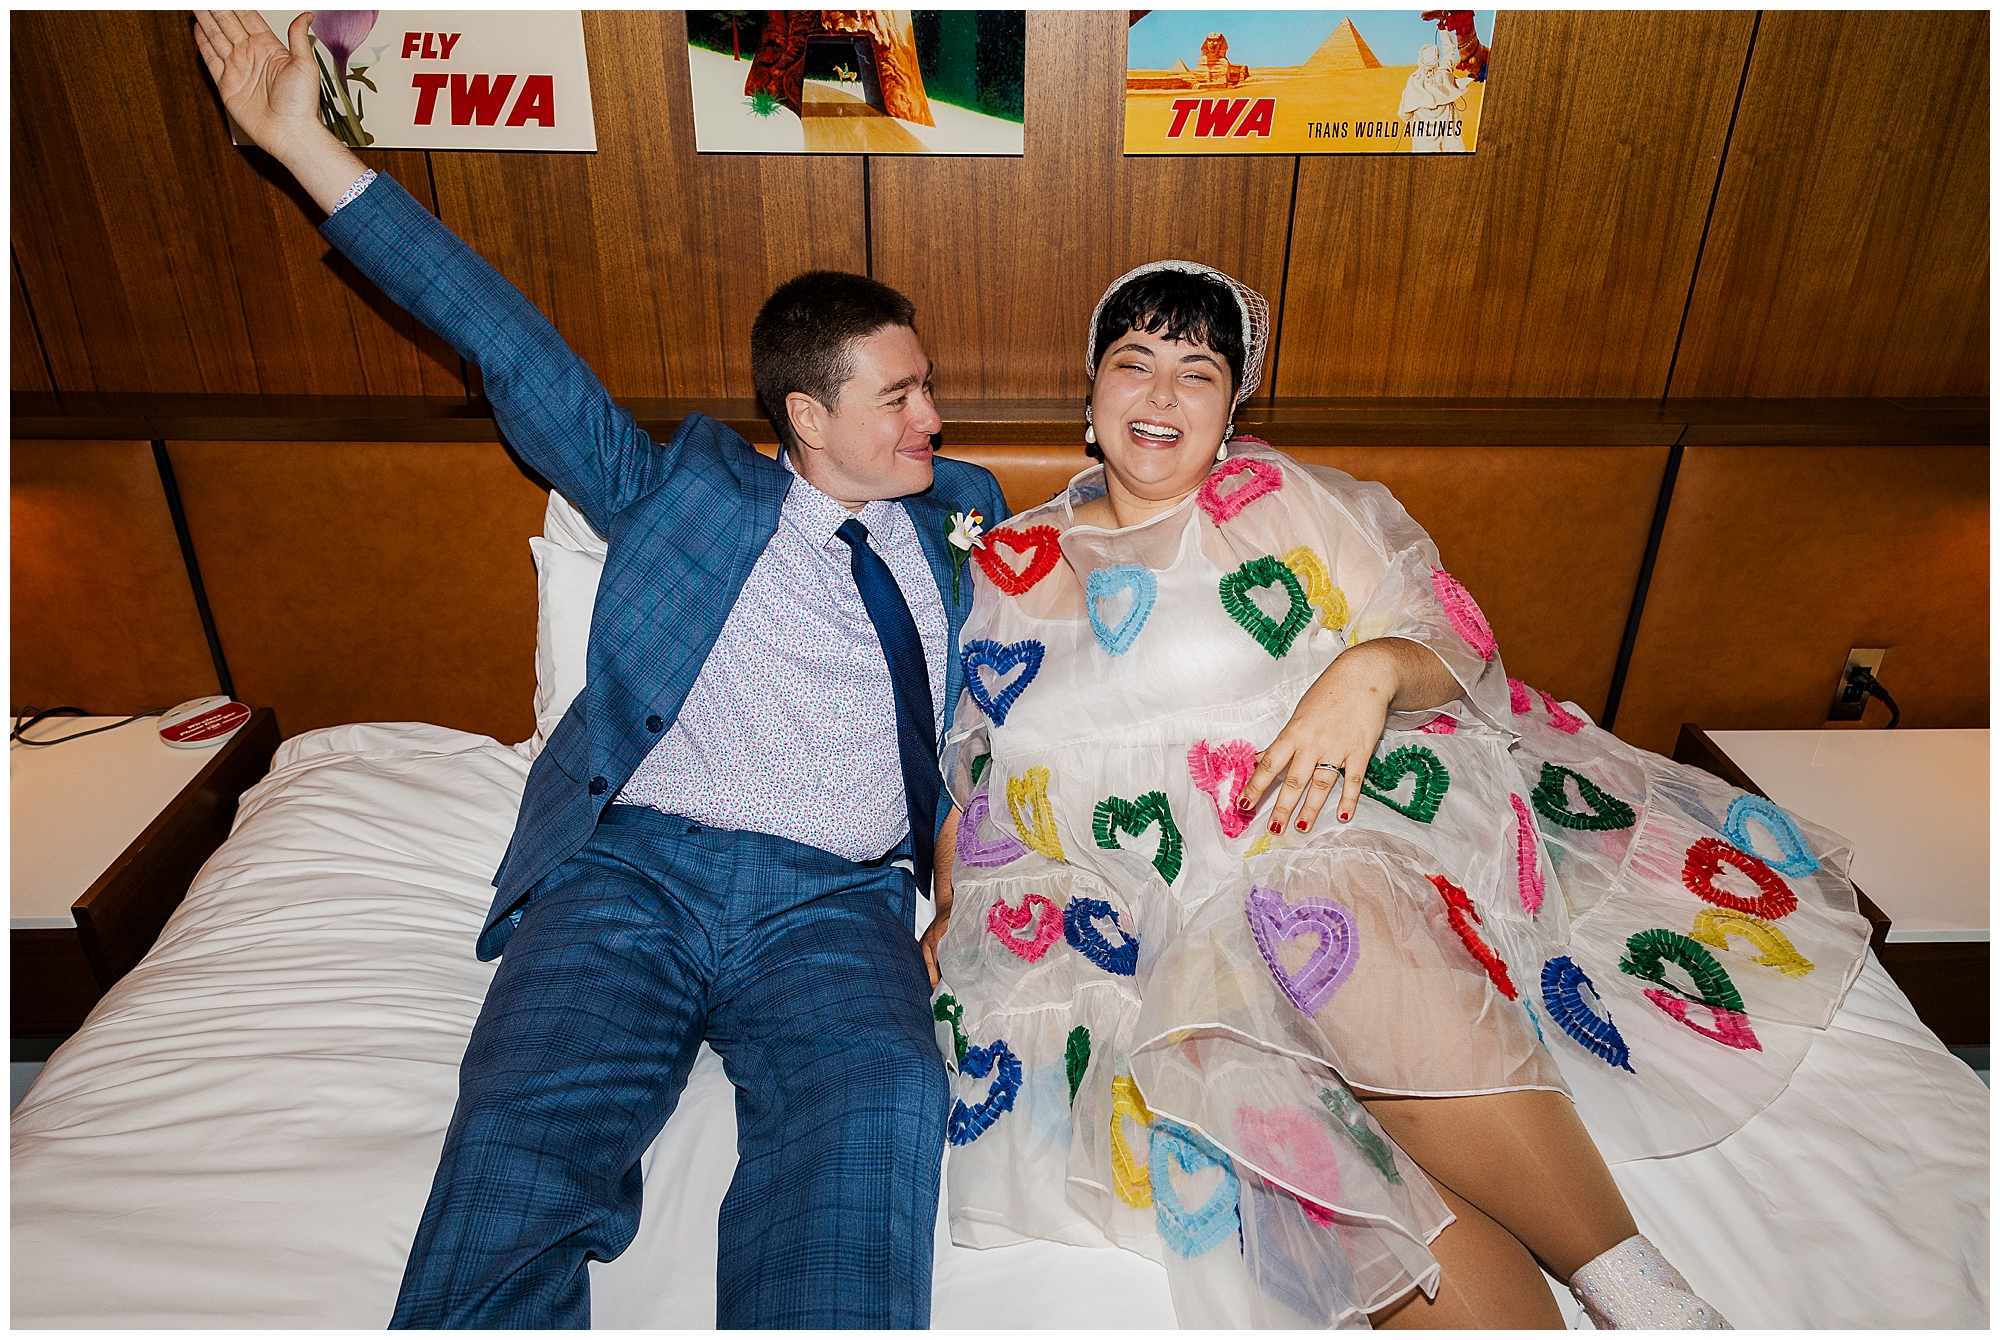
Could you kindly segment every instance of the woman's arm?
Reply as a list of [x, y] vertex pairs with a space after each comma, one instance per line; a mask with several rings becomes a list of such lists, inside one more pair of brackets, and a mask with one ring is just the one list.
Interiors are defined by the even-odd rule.
[[[1284, 778], [1272, 812], [1272, 833], [1295, 821], [1299, 831], [1309, 831], [1334, 787], [1335, 777], [1345, 775], [1338, 815], [1343, 822], [1351, 817], [1360, 795], [1361, 783], [1391, 711], [1420, 711], [1446, 704], [1461, 694], [1461, 687], [1436, 654], [1422, 644], [1396, 637], [1383, 637], [1352, 647], [1340, 654], [1306, 692], [1282, 732], [1260, 756], [1257, 769], [1243, 789], [1238, 805], [1245, 813], [1253, 811], [1273, 781]], [[1341, 772], [1316, 766], [1322, 763], [1337, 764]]]
[[955, 858], [956, 836], [961, 816], [961, 810], [954, 804], [939, 831], [934, 856], [933, 887], [935, 916], [921, 938], [921, 948], [932, 986], [936, 988], [941, 978], [937, 960], [937, 946], [948, 927], [953, 895], [951, 883], [951, 872]]

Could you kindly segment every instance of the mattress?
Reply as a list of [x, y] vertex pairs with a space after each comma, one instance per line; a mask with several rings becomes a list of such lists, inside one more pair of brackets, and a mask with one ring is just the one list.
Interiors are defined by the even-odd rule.
[[[528, 771], [526, 757], [487, 738], [411, 723], [317, 731], [286, 742], [154, 948], [51, 1058], [12, 1118], [12, 1324], [21, 1327], [380, 1327], [387, 1322], [453, 1105], [457, 1064], [493, 969], [471, 952]], [[1641, 1228], [1738, 1327], [1986, 1327], [1988, 1315], [1988, 1090], [1930, 1034], [1872, 956], [1842, 1008], [1775, 1104], [1716, 1146], [1672, 1158], [1613, 1165]], [[594, 1324], [609, 1327], [713, 1327], [716, 1213], [734, 1167], [734, 1096], [717, 1057], [704, 1048], [676, 1113], [644, 1158], [645, 1202], [638, 1237], [618, 1261], [591, 1264]], [[943, 1328], [1172, 1327], [1164, 1271], [1131, 1253], [1038, 1243], [981, 1251], [953, 1246], [939, 1217], [932, 1324]]]

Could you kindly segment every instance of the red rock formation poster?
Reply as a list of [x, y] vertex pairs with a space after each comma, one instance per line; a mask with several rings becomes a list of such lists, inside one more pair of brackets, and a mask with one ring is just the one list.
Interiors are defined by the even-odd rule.
[[1483, 98], [1492, 65], [1495, 11], [1364, 11], [1134, 10], [1129, 24], [1126, 79], [1125, 150], [1127, 154], [1245, 154], [1470, 153], [1476, 149]]
[[701, 152], [1020, 155], [1024, 132], [1025, 11], [968, 10], [966, 11], [686, 11], [697, 148]]

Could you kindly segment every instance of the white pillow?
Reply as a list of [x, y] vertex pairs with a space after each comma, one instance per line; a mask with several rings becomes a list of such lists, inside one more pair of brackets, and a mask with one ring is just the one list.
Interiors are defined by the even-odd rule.
[[586, 680], [587, 652], [592, 612], [607, 545], [561, 494], [551, 491], [542, 536], [529, 539], [537, 572], [538, 614], [536, 653], [535, 731], [532, 738], [515, 747], [529, 759], [536, 757]]

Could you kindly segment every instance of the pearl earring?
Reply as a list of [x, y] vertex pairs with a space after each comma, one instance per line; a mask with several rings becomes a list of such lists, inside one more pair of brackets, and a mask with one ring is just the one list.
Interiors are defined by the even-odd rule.
[[1225, 461], [1228, 457], [1228, 443], [1234, 436], [1234, 425], [1232, 421], [1226, 426], [1224, 438], [1217, 451], [1216, 458], [1218, 462]]
[[1084, 434], [1084, 440], [1087, 444], [1094, 445], [1096, 441], [1090, 408], [1086, 406], [1086, 428]]

